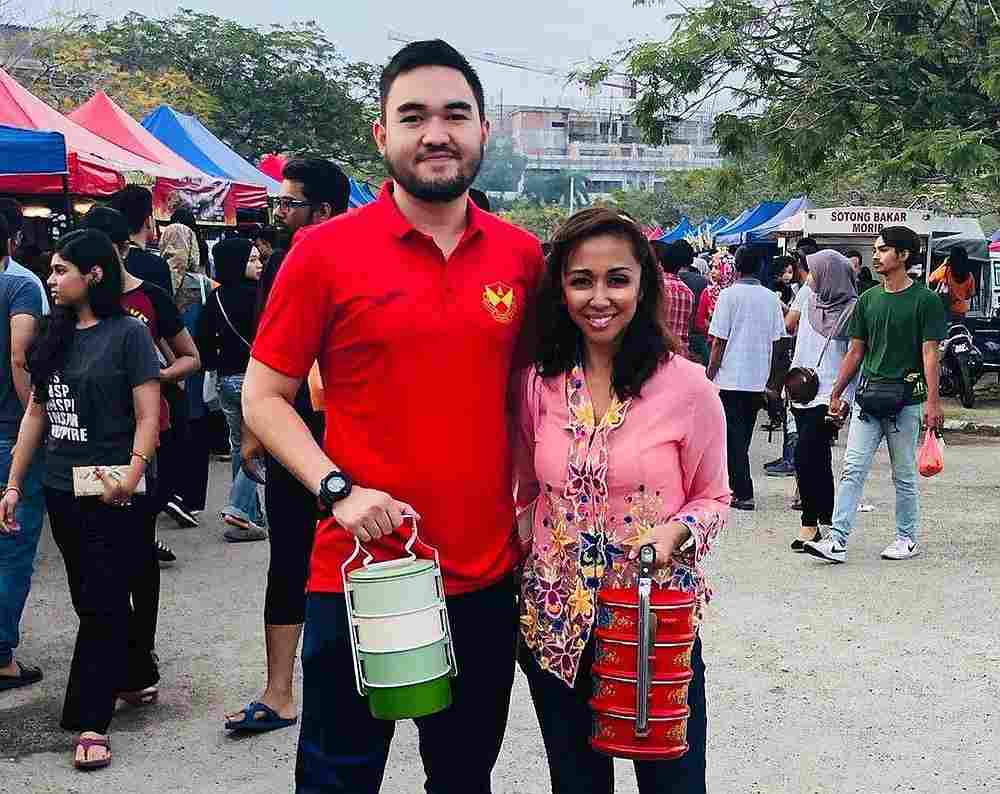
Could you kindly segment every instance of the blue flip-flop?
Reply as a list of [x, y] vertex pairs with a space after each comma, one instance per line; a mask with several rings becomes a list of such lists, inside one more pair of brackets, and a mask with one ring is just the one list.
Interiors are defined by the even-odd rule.
[[[225, 726], [226, 730], [256, 733], [263, 733], [291, 726], [297, 723], [299, 717], [289, 718], [282, 718], [275, 710], [260, 702], [252, 702], [242, 711], [243, 719], [236, 721], [226, 721]], [[265, 716], [260, 718], [256, 716], [261, 713]]]

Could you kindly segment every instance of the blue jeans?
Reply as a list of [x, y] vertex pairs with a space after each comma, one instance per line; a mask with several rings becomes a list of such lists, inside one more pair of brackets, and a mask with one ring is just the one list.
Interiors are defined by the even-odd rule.
[[250, 521], [259, 526], [267, 526], [258, 495], [258, 486], [242, 472], [240, 453], [242, 433], [242, 418], [241, 397], [244, 375], [230, 375], [219, 377], [219, 396], [220, 404], [228, 425], [232, 455], [232, 484], [227, 506], [222, 509], [223, 514]]
[[[15, 514], [21, 530], [13, 534], [0, 534], [0, 666], [9, 665], [19, 642], [19, 624], [29, 592], [34, 561], [44, 519], [44, 493], [42, 485], [42, 472], [44, 453], [39, 449], [21, 484], [22, 493]], [[0, 436], [0, 483], [7, 483], [16, 438]]]
[[833, 539], [845, 545], [854, 526], [854, 521], [874, 456], [884, 437], [888, 446], [892, 467], [896, 496], [896, 536], [915, 542], [919, 513], [917, 478], [917, 448], [922, 422], [923, 404], [903, 407], [895, 421], [860, 417], [860, 409], [855, 406], [849, 432], [843, 470], [836, 498], [831, 535]]

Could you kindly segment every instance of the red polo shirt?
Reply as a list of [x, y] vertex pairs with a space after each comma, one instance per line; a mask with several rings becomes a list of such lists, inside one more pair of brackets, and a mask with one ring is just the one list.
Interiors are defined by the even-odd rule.
[[[289, 376], [303, 378], [318, 359], [325, 390], [325, 451], [360, 486], [381, 490], [413, 506], [421, 515], [420, 536], [439, 550], [448, 594], [480, 590], [509, 574], [519, 558], [514, 522], [510, 452], [506, 412], [508, 383], [529, 303], [533, 298], [544, 265], [540, 245], [533, 236], [468, 203], [468, 229], [447, 261], [432, 239], [414, 229], [397, 208], [390, 185], [384, 187], [377, 202], [318, 226], [292, 248], [280, 271], [260, 323], [252, 353], [256, 360]], [[340, 566], [353, 550], [353, 538], [330, 519], [319, 524], [312, 554], [308, 591], [343, 591]], [[401, 555], [402, 544], [398, 535], [369, 545], [379, 559]]]

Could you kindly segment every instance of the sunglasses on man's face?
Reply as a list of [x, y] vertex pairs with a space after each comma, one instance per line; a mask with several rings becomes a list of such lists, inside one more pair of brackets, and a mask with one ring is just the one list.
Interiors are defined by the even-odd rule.
[[280, 197], [275, 202], [275, 206], [285, 211], [312, 206], [312, 202], [304, 200], [299, 200], [287, 197]]

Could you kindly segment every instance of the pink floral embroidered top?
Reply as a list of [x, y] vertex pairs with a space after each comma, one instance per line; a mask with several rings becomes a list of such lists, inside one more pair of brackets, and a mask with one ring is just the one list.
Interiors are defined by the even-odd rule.
[[527, 556], [521, 586], [521, 630], [524, 641], [542, 667], [572, 686], [596, 620], [596, 592], [602, 587], [634, 586], [638, 568], [626, 558], [631, 547], [645, 543], [655, 527], [675, 519], [689, 526], [694, 542], [656, 572], [659, 585], [696, 593], [698, 622], [711, 594], [700, 565], [724, 525], [730, 498], [726, 460], [726, 425], [717, 389], [706, 378], [704, 368], [674, 355], [642, 387], [640, 397], [621, 401], [614, 397], [606, 414], [598, 423], [581, 366], [562, 376], [542, 379], [532, 368], [523, 379], [515, 452], [518, 512], [534, 507], [529, 531], [522, 530], [521, 544]]

